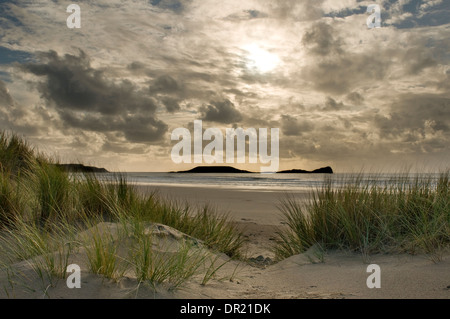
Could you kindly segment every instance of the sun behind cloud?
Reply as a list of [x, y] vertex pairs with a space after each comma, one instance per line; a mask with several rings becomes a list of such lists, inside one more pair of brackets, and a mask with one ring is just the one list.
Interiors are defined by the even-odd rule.
[[256, 44], [251, 44], [243, 47], [246, 52], [247, 52], [246, 59], [247, 64], [247, 68], [257, 71], [261, 73], [271, 72], [280, 64], [280, 60], [278, 56], [262, 48]]

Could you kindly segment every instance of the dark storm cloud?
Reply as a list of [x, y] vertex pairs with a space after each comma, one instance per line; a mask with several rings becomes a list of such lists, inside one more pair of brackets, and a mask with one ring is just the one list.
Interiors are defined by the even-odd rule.
[[356, 160], [367, 161], [375, 159], [386, 161], [386, 158], [395, 159], [402, 159], [403, 163], [416, 160], [419, 156], [433, 154], [438, 158], [450, 153], [450, 99], [449, 95], [425, 94], [411, 94], [409, 95], [402, 95], [395, 99], [393, 103], [385, 105], [386, 109], [382, 111], [378, 109], [368, 108], [363, 111], [345, 113], [333, 119], [323, 118], [320, 123], [314, 122], [313, 129], [309, 130], [301, 126], [302, 118], [286, 115], [281, 118], [281, 122], [284, 137], [280, 141], [280, 155], [284, 158], [294, 158], [299, 156], [305, 159], [317, 161], [325, 161], [331, 164], [335, 162], [343, 166], [347, 162]]
[[150, 115], [141, 114], [139, 115], [125, 115], [119, 116], [92, 114], [87, 113], [82, 114], [68, 111], [66, 112], [60, 113], [61, 119], [68, 125], [73, 128], [104, 133], [113, 132], [119, 132], [127, 141], [136, 143], [155, 142], [160, 140], [169, 127], [166, 124]]
[[[361, 51], [355, 50], [347, 44], [345, 38], [341, 36], [338, 27], [334, 24], [328, 24], [324, 22], [316, 22], [303, 32], [302, 43], [311, 61], [304, 69], [302, 75], [316, 90], [332, 95], [339, 95], [348, 94], [365, 85], [375, 85], [381, 81], [386, 80], [394, 74], [396, 78], [415, 76], [419, 75], [423, 72], [448, 63], [446, 59], [445, 32], [438, 33], [436, 38], [423, 37], [414, 33], [407, 34], [406, 40], [408, 44], [407, 48], [397, 49], [389, 46], [383, 47], [374, 47], [372, 52], [368, 50]], [[395, 67], [395, 73], [391, 72]]]
[[338, 102], [334, 99], [330, 97], [327, 97], [324, 106], [322, 107], [322, 111], [337, 111], [341, 110], [344, 106], [345, 105], [341, 102]]
[[200, 107], [199, 110], [202, 114], [202, 120], [228, 124], [241, 121], [242, 117], [241, 113], [237, 110], [232, 102], [227, 99], [222, 101], [212, 101], [209, 105]]
[[314, 125], [310, 122], [306, 120], [298, 119], [289, 115], [282, 115], [281, 119], [281, 123], [282, 131], [285, 136], [300, 136], [305, 132], [309, 132], [313, 130], [314, 129]]
[[167, 111], [171, 113], [178, 111], [181, 109], [179, 103], [179, 102], [177, 99], [169, 97], [163, 97], [162, 96], [161, 101], [166, 108]]
[[127, 65], [127, 69], [133, 72], [139, 72], [144, 71], [144, 73], [146, 69], [146, 65], [143, 63], [138, 61], [134, 61]]
[[424, 139], [429, 135], [433, 135], [440, 134], [440, 146], [450, 145], [450, 98], [443, 96], [428, 94], [412, 94], [399, 97], [390, 107], [390, 112], [386, 115], [379, 114], [375, 116], [374, 121], [375, 126], [379, 132], [381, 138], [388, 139], [397, 138], [401, 138], [406, 142], [416, 142], [428, 143]]
[[424, 69], [436, 66], [438, 64], [436, 60], [432, 57], [432, 52], [426, 48], [417, 46], [418, 47], [413, 47], [408, 49], [405, 53], [402, 60], [404, 60], [406, 73], [409, 75], [416, 75], [420, 73]]
[[362, 54], [347, 54], [336, 58], [319, 61], [315, 64], [309, 66], [305, 68], [305, 78], [312, 82], [313, 87], [320, 91], [331, 94], [347, 94], [354, 89], [360, 86], [364, 83], [378, 81], [384, 78], [389, 67], [390, 62], [380, 57]]
[[159, 77], [151, 84], [150, 88], [150, 92], [153, 93], [176, 93], [180, 91], [180, 86], [176, 80], [172, 77], [168, 75], [163, 75]]
[[[149, 65], [136, 61], [127, 65], [126, 69], [134, 75], [147, 77], [152, 79], [148, 83], [148, 93], [155, 99], [165, 106], [168, 112], [180, 110], [180, 104], [184, 101], [195, 99], [204, 101], [219, 100], [223, 92], [234, 89], [239, 83], [227, 72], [219, 68], [218, 63], [202, 62], [202, 67], [205, 72], [193, 70], [190, 60], [184, 64], [179, 61], [171, 63], [173, 69], [170, 74], [163, 70], [153, 68]], [[212, 57], [220, 61], [220, 51]], [[224, 64], [228, 65], [225, 61]]]
[[37, 88], [44, 100], [58, 111], [62, 120], [69, 126], [97, 132], [105, 132], [120, 131], [127, 140], [134, 142], [152, 142], [161, 139], [167, 130], [167, 125], [155, 118], [154, 114], [157, 108], [157, 101], [147, 93], [138, 89], [131, 81], [123, 80], [117, 83], [107, 77], [104, 71], [92, 68], [88, 57], [82, 50], [78, 56], [67, 54], [61, 57], [54, 51], [39, 54], [43, 63], [30, 63], [18, 65], [22, 71], [31, 73], [39, 77], [43, 77], [44, 81], [38, 83]]
[[[323, 22], [314, 23], [314, 24], [304, 32], [302, 43], [311, 59], [311, 62], [304, 69], [302, 73], [303, 77], [310, 82], [313, 87], [322, 92], [333, 95], [337, 95], [348, 94], [364, 83], [378, 81], [384, 79], [388, 70], [392, 64], [392, 55], [396, 54], [400, 55], [404, 53], [391, 52], [388, 48], [374, 54], [370, 52], [357, 53], [347, 50], [338, 32], [333, 26]], [[409, 60], [417, 61], [417, 68], [412, 67], [411, 72], [418, 72], [421, 68], [431, 64], [429, 60], [417, 58], [412, 51], [411, 56]]]
[[112, 143], [108, 141], [107, 141], [103, 144], [102, 149], [103, 151], [116, 153], [129, 154], [144, 154], [149, 150], [145, 147], [140, 146], [134, 147], [130, 147], [129, 145], [122, 143]]
[[351, 102], [359, 105], [363, 103], [364, 101], [364, 97], [360, 94], [357, 92], [352, 92], [348, 94], [346, 98]]
[[320, 55], [325, 56], [334, 53], [342, 53], [341, 47], [341, 41], [335, 33], [333, 28], [325, 22], [319, 22], [314, 24], [311, 28], [306, 31], [302, 39], [302, 43], [309, 49], [311, 53]]
[[107, 78], [102, 70], [97, 70], [91, 67], [89, 59], [82, 50], [78, 56], [67, 54], [61, 57], [54, 51], [39, 54], [44, 63], [30, 63], [19, 65], [22, 70], [41, 77], [46, 77], [45, 81], [38, 84], [37, 87], [42, 96], [46, 101], [60, 109], [68, 109], [81, 111], [96, 112], [103, 114], [119, 114], [125, 110], [134, 112], [139, 111], [153, 112], [157, 109], [154, 101], [143, 93], [138, 91], [134, 85], [130, 81], [124, 80], [117, 84]]

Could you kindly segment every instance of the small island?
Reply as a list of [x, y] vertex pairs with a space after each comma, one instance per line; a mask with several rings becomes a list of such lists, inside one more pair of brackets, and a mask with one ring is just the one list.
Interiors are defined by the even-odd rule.
[[229, 166], [198, 166], [194, 168], [189, 170], [184, 171], [170, 172], [173, 173], [253, 173], [253, 172], [242, 170]]
[[323, 167], [312, 171], [308, 171], [300, 169], [295, 169], [280, 171], [276, 173], [293, 173], [300, 174], [298, 173], [305, 174], [317, 173], [326, 174], [333, 174], [333, 171], [331, 167], [329, 166], [325, 167]]
[[[197, 167], [184, 171], [176, 171], [170, 173], [257, 173], [249, 171], [239, 169], [229, 166], [197, 166]], [[333, 174], [333, 171], [331, 167], [328, 166], [310, 171], [300, 169], [296, 169], [279, 171], [275, 173], [283, 173], [306, 174]]]

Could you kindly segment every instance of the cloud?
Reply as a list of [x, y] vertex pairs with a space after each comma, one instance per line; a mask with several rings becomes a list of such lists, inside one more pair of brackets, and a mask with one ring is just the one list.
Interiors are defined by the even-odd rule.
[[446, 138], [441, 143], [450, 142], [450, 98], [445, 96], [426, 94], [412, 94], [398, 97], [395, 102], [390, 105], [388, 114], [379, 114], [374, 119], [374, 123], [380, 134], [381, 138], [385, 139], [403, 137], [408, 136], [410, 139], [412, 135], [418, 133], [416, 141], [420, 140], [420, 136], [424, 137], [426, 127], [437, 132], [441, 131]]
[[267, 5], [271, 10], [271, 16], [275, 18], [280, 20], [291, 19], [297, 21], [306, 21], [317, 20], [323, 16], [323, 11], [321, 5], [324, 0], [305, 0], [301, 1], [295, 0], [267, 0]]
[[118, 133], [129, 142], [138, 143], [154, 142], [161, 141], [168, 128], [167, 124], [150, 115], [141, 114], [127, 115], [102, 115], [85, 113], [85, 114], [68, 111], [66, 112], [60, 112], [60, 116], [64, 123], [70, 127], [89, 131], [105, 133], [112, 132]]
[[4, 82], [0, 80], [0, 105], [5, 106], [12, 106], [14, 103], [12, 98], [8, 91]]
[[257, 19], [267, 18], [268, 14], [261, 12], [257, 10], [243, 10], [243, 11], [236, 13], [234, 13], [226, 17], [225, 20], [234, 21], [241, 21]]
[[405, 61], [405, 69], [408, 75], [416, 75], [420, 73], [424, 69], [432, 67], [437, 66], [437, 61], [433, 57], [431, 52], [427, 49], [421, 46], [422, 47], [412, 47], [407, 50], [404, 55], [403, 61]]
[[348, 94], [346, 98], [351, 102], [355, 104], [360, 105], [364, 102], [364, 98], [360, 93], [356, 92], [352, 92]]
[[27, 63], [19, 65], [20, 69], [25, 72], [31, 73], [39, 77], [45, 77], [44, 81], [37, 84], [37, 88], [41, 95], [49, 104], [53, 105], [59, 109], [67, 109], [80, 111], [95, 112], [103, 114], [120, 114], [125, 110], [134, 112], [139, 111], [155, 112], [156, 106], [150, 97], [139, 91], [130, 81], [126, 80], [116, 83], [105, 75], [104, 71], [92, 68], [88, 57], [81, 49], [78, 56], [66, 54], [61, 58], [55, 50], [38, 54], [43, 63]]
[[61, 58], [55, 50], [38, 54], [42, 62], [36, 63], [26, 63], [17, 66], [22, 72], [30, 73], [45, 80], [36, 83], [37, 89], [48, 105], [53, 107], [59, 114], [64, 123], [72, 127], [98, 132], [121, 132], [128, 141], [135, 142], [152, 142], [160, 140], [167, 130], [167, 125], [156, 118], [157, 101], [150, 96], [145, 90], [141, 90], [129, 80], [123, 80], [115, 81], [107, 76], [104, 70], [93, 68], [86, 53], [80, 50], [79, 55], [64, 54]]
[[300, 120], [294, 117], [287, 115], [282, 115], [281, 120], [282, 131], [285, 136], [299, 136], [303, 135], [303, 133], [312, 131], [314, 129], [314, 125], [309, 121], [305, 120]]
[[181, 90], [180, 86], [175, 79], [168, 75], [161, 75], [163, 76], [160, 76], [151, 84], [150, 88], [150, 92], [153, 93], [175, 93]]
[[341, 41], [336, 35], [333, 28], [325, 22], [318, 22], [313, 24], [311, 28], [306, 31], [302, 39], [302, 43], [309, 49], [311, 53], [320, 55], [325, 56], [333, 53], [338, 54], [342, 53], [341, 47]]
[[325, 103], [324, 107], [321, 109], [324, 111], [338, 111], [342, 109], [343, 109], [344, 105], [342, 102], [335, 102], [337, 101], [330, 97], [327, 97]]
[[14, 100], [4, 82], [0, 80], [0, 128], [4, 130], [7, 129], [12, 130], [16, 133], [21, 134], [34, 134], [38, 133], [41, 123], [39, 114], [31, 114], [30, 110], [22, 106]]
[[385, 79], [390, 62], [379, 56], [374, 56], [371, 54], [363, 54], [349, 53], [331, 59], [319, 61], [304, 68], [304, 72], [305, 78], [310, 81], [315, 89], [325, 93], [338, 95], [351, 93], [355, 89], [366, 84], [373, 84]]
[[[72, 31], [65, 26], [66, 12], [57, 1], [16, 1], [0, 5], [0, 56], [0, 77], [6, 81], [0, 83], [0, 126], [24, 132], [25, 128], [39, 133], [34, 140], [53, 150], [100, 157], [109, 162], [119, 159], [123, 169], [136, 164], [137, 154], [147, 154], [142, 161], [154, 160], [170, 166], [168, 128], [187, 127], [196, 119], [245, 127], [279, 127], [283, 134], [279, 153], [293, 160], [334, 161], [348, 165], [389, 159], [392, 154], [434, 154], [438, 157], [448, 154], [448, 113], [444, 108], [450, 87], [448, 1], [390, 0], [376, 1], [382, 8], [382, 28], [368, 31], [366, 7], [374, 1], [347, 0], [257, 0], [203, 1], [158, 0], [126, 2], [118, 0], [82, 2], [82, 29]], [[257, 46], [278, 58], [278, 65], [268, 73], [252, 68], [247, 46]]]
[[165, 97], [161, 98], [161, 100], [162, 104], [163, 103], [166, 108], [167, 111], [171, 113], [175, 112], [180, 110], [181, 108], [177, 99], [169, 97]]
[[202, 120], [228, 124], [238, 122], [242, 120], [242, 116], [240, 112], [236, 109], [233, 103], [230, 100], [226, 99], [222, 101], [212, 101], [209, 105], [200, 107], [199, 110], [202, 114]]
[[105, 141], [105, 142], [102, 147], [102, 151], [110, 152], [114, 153], [131, 154], [144, 154], [149, 150], [145, 147], [141, 146], [133, 147], [125, 143], [113, 143], [109, 141]]

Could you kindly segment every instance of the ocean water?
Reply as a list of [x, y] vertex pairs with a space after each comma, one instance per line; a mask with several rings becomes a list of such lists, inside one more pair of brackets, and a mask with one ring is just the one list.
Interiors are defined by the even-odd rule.
[[[329, 174], [262, 174], [258, 173], [248, 174], [219, 174], [209, 173], [203, 174], [175, 173], [134, 172], [130, 173], [123, 173], [129, 182], [139, 185], [156, 186], [169, 186], [202, 187], [255, 190], [268, 191], [301, 191], [321, 188], [327, 182], [331, 181], [334, 188], [338, 188], [344, 185], [349, 180], [353, 180], [357, 178], [358, 174], [345, 174], [341, 173]], [[375, 174], [366, 174], [360, 175], [363, 185], [367, 182], [381, 186], [388, 184], [392, 184], [392, 181], [401, 179], [403, 183], [413, 183], [419, 174], [386, 174], [379, 173]], [[440, 174], [427, 174], [426, 177], [430, 179], [431, 184], [435, 186]], [[111, 178], [112, 174], [100, 174], [107, 178]]]

